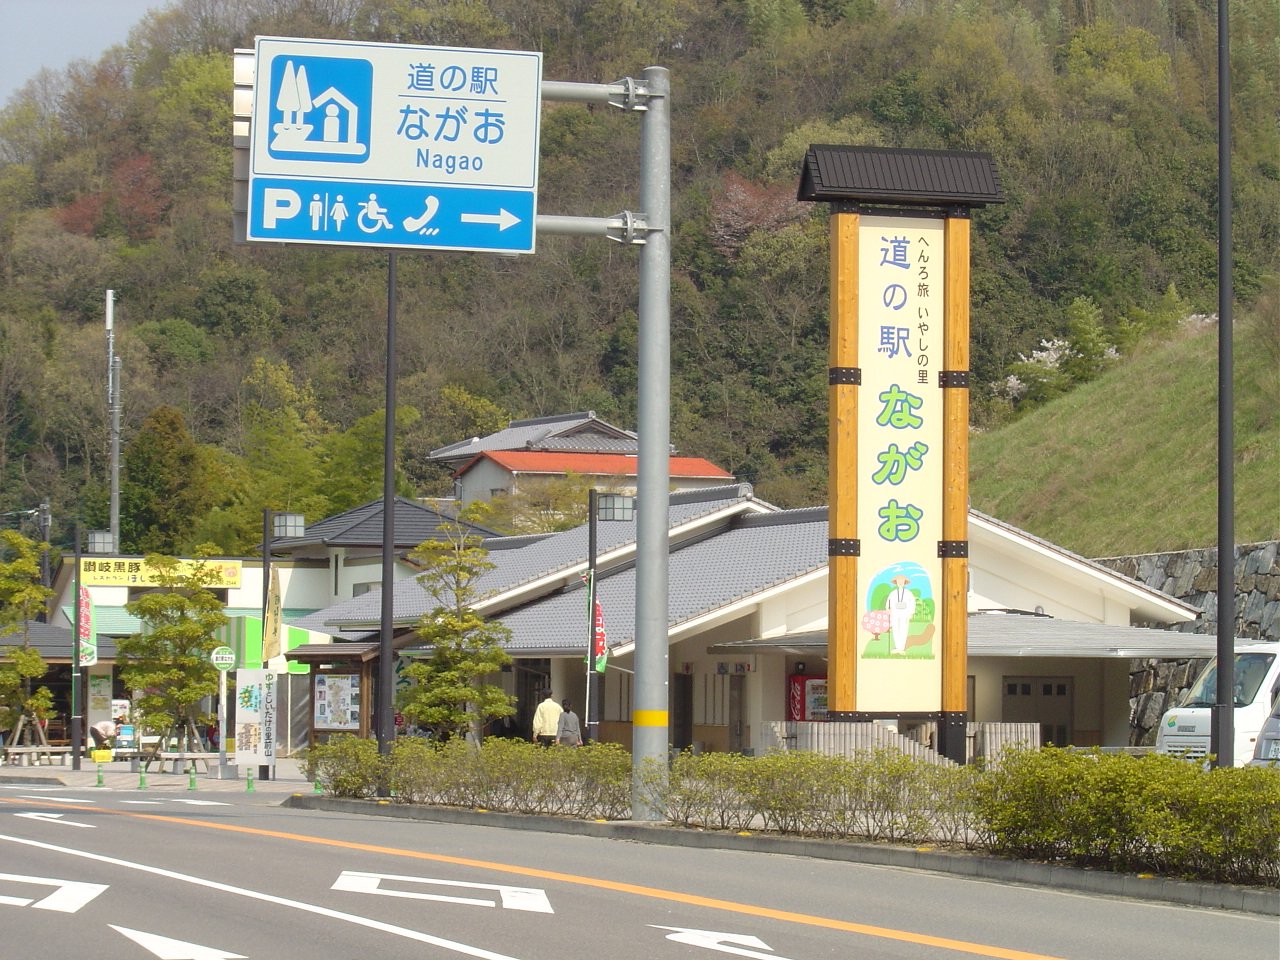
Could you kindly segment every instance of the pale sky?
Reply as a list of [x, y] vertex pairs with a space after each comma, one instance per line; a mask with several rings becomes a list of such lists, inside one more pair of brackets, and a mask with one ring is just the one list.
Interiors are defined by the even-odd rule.
[[60, 70], [76, 59], [95, 60], [108, 48], [126, 40], [129, 32], [149, 10], [162, 9], [171, 5], [171, 0], [0, 0], [0, 106], [4, 105], [19, 88], [42, 68]]

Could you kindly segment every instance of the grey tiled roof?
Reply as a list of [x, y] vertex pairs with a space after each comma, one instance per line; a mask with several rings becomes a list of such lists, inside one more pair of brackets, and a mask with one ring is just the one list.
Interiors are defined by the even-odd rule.
[[[313, 545], [336, 546], [381, 546], [383, 539], [383, 501], [380, 499], [307, 526], [302, 537], [273, 539], [272, 543], [274, 552], [288, 553], [294, 548]], [[406, 498], [395, 497], [395, 539], [397, 549], [414, 547], [426, 540], [436, 538], [442, 525], [458, 522], [445, 514]], [[462, 524], [478, 535], [490, 535], [492, 531], [470, 524]]]
[[637, 448], [637, 434], [616, 427], [596, 418], [594, 411], [575, 413], [513, 421], [505, 428], [484, 437], [475, 437], [433, 450], [427, 457], [432, 461], [455, 461], [465, 459], [486, 451], [536, 449], [540, 450], [598, 452], [635, 452]]
[[[66, 627], [56, 626], [41, 622], [32, 621], [27, 624], [27, 639], [29, 647], [37, 651], [47, 661], [69, 661], [72, 654], [72, 630]], [[117, 655], [114, 637], [100, 634], [98, 640], [98, 657], [104, 660], [114, 660]], [[23, 631], [20, 625], [0, 635], [0, 649], [12, 646], [21, 646], [23, 641]]]
[[[762, 515], [743, 515], [736, 518], [727, 531], [709, 539], [699, 540], [671, 552], [669, 570], [669, 622], [671, 627], [752, 596], [773, 585], [797, 578], [827, 565], [827, 508], [813, 508]], [[556, 592], [496, 618], [514, 632], [507, 649], [516, 654], [552, 654], [585, 650], [588, 632], [585, 588]], [[603, 611], [608, 642], [611, 648], [634, 641], [636, 581], [636, 569], [630, 565], [598, 579], [597, 592]]]
[[[475, 585], [480, 596], [494, 596], [556, 572], [570, 576], [575, 569], [585, 566], [588, 548], [588, 524], [573, 529], [541, 537], [494, 538], [484, 541], [494, 568], [483, 575]], [[753, 498], [749, 484], [735, 485], [674, 493], [670, 496], [669, 523], [673, 529], [729, 509], [777, 511], [773, 506]], [[329, 630], [373, 624], [380, 619], [381, 595], [379, 590], [372, 591], [338, 604], [310, 618], [316, 629]], [[414, 576], [398, 580], [394, 586], [394, 618], [397, 623], [412, 623], [434, 605]], [[635, 543], [636, 525], [634, 521], [602, 521], [597, 524], [597, 556], [603, 557], [612, 550]]]

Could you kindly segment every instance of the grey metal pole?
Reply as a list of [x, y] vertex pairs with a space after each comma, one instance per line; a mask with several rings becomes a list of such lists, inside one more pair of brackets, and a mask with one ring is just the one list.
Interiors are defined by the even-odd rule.
[[1218, 102], [1219, 226], [1218, 269], [1219, 273], [1218, 474], [1217, 678], [1216, 702], [1211, 730], [1211, 752], [1216, 757], [1215, 766], [1234, 766], [1234, 694], [1235, 580], [1233, 430], [1233, 336], [1232, 203], [1230, 110], [1230, 71], [1228, 33], [1229, 0], [1218, 0]]
[[120, 550], [120, 488], [119, 483], [120, 461], [120, 362], [114, 351], [114, 291], [109, 289], [106, 293], [105, 316], [108, 350], [108, 405], [110, 425], [110, 480], [109, 525], [112, 541], [111, 550], [117, 554]]
[[643, 774], [648, 767], [665, 777], [669, 745], [668, 694], [668, 572], [670, 405], [670, 282], [671, 260], [670, 227], [670, 75], [665, 67], [647, 67], [643, 73], [651, 98], [642, 119], [640, 205], [650, 230], [640, 251], [638, 335], [639, 400], [638, 405], [638, 463], [635, 655], [636, 666], [633, 723], [632, 817], [637, 820], [664, 819], [644, 787]]
[[[395, 327], [397, 305], [396, 294], [396, 250], [388, 252], [387, 311], [384, 440], [383, 528], [379, 667], [375, 701], [377, 706], [376, 731], [380, 754], [389, 754], [394, 736], [394, 672], [392, 634], [394, 578], [395, 529], [395, 448], [396, 382]], [[384, 795], [385, 786], [379, 786], [380, 795]]]

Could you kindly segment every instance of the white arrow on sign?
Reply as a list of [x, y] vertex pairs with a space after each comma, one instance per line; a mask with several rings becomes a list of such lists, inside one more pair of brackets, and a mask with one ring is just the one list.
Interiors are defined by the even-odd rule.
[[25, 812], [21, 813], [16, 813], [14, 816], [52, 823], [59, 823], [64, 825], [82, 828], [96, 828], [94, 824], [81, 823], [74, 821], [62, 819], [64, 815], [60, 813], [40, 812]]
[[510, 227], [521, 222], [521, 219], [503, 208], [500, 208], [499, 214], [461, 213], [460, 218], [461, 222], [466, 223], [491, 224], [498, 226], [501, 233]]
[[108, 926], [140, 945], [162, 960], [248, 960], [244, 956], [213, 948], [181, 941], [152, 933], [148, 933], [114, 925]]
[[0, 904], [19, 906], [32, 906], [36, 909], [73, 913], [107, 889], [109, 885], [66, 880], [0, 873], [0, 881], [8, 881], [58, 887], [55, 891], [37, 902], [25, 897], [0, 896]]
[[477, 906], [492, 907], [497, 905], [493, 899], [470, 898], [385, 889], [380, 887], [381, 881], [387, 880], [498, 892], [502, 908], [532, 912], [554, 913], [545, 892], [541, 889], [416, 877], [349, 871], [343, 871], [333, 885], [332, 889], [402, 898], [439, 901]]
[[[758, 960], [786, 960], [773, 953], [771, 948], [757, 937], [752, 936], [657, 925], [649, 925], [658, 929], [675, 931], [667, 935], [666, 939], [738, 956], [754, 958]], [[741, 948], [747, 946], [760, 948], [770, 952], [766, 953]], [[728, 944], [741, 944], [740, 948]]]

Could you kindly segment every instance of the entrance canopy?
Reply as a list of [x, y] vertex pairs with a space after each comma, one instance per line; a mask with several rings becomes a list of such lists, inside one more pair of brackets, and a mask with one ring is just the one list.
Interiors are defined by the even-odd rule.
[[[1022, 611], [999, 610], [973, 612], [968, 617], [968, 652], [970, 657], [1114, 658], [1121, 659], [1165, 658], [1170, 659], [1211, 657], [1217, 649], [1214, 635], [1070, 621]], [[708, 646], [707, 653], [722, 654], [772, 653], [823, 657], [827, 647], [827, 630], [817, 630], [773, 637], [726, 642]]]

